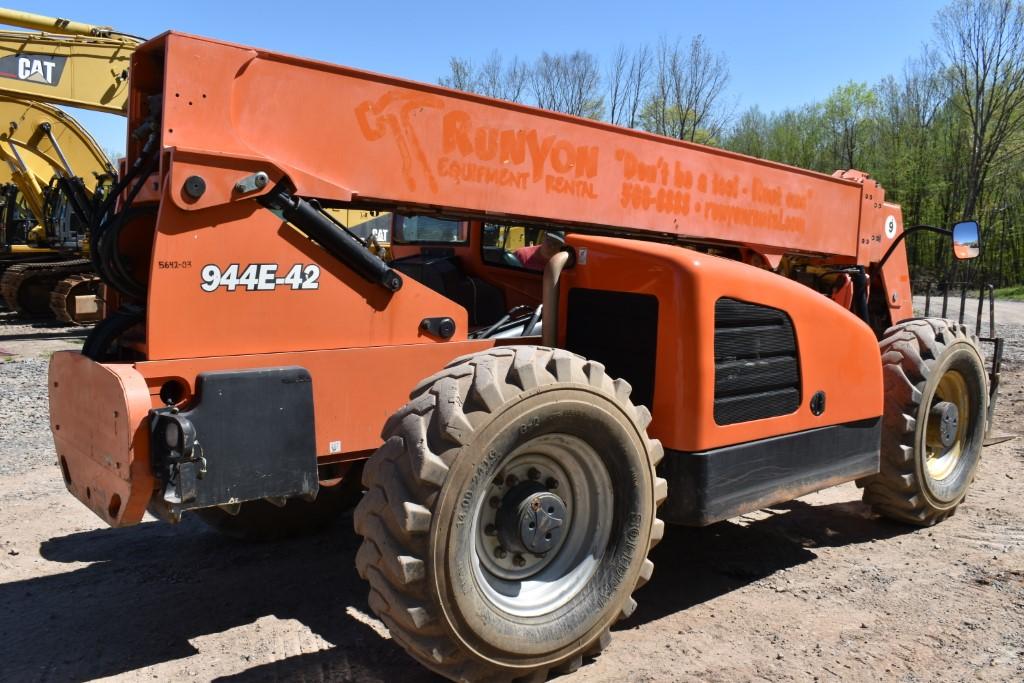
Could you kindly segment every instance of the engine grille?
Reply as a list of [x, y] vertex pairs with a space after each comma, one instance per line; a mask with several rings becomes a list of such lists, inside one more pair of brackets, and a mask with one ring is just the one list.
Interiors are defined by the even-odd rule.
[[726, 425], [792, 413], [799, 407], [801, 399], [800, 373], [794, 329], [789, 316], [782, 310], [728, 298], [720, 298], [715, 305], [715, 377], [714, 416], [717, 424]]

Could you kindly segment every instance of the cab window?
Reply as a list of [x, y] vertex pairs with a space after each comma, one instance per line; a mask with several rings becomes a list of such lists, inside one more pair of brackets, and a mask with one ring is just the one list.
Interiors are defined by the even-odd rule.
[[393, 241], [402, 244], [444, 244], [453, 245], [468, 243], [468, 222], [444, 219], [425, 216], [407, 216], [395, 215], [393, 226]]
[[559, 250], [564, 243], [564, 238], [561, 232], [544, 230], [543, 228], [518, 225], [488, 224], [483, 225], [482, 236], [482, 260], [488, 264], [538, 272], [542, 272], [549, 257]]

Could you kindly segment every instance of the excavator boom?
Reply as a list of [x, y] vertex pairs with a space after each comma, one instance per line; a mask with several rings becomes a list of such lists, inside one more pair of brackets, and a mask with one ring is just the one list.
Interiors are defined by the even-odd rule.
[[4, 8], [0, 8], [0, 23], [12, 26], [38, 31], [68, 35], [103, 37], [108, 37], [115, 33], [111, 27], [99, 26], [58, 17], [51, 17], [35, 13]]
[[[0, 94], [0, 158], [34, 176], [38, 184], [45, 186], [54, 175], [77, 176], [94, 181], [96, 176], [114, 173], [113, 166], [97, 142], [74, 118], [57, 108], [42, 102], [34, 102]], [[19, 185], [19, 189], [28, 195], [28, 188]], [[0, 182], [11, 182], [3, 179], [0, 175]], [[87, 188], [93, 185], [87, 182]]]
[[91, 267], [89, 260], [73, 258], [87, 252], [87, 228], [75, 214], [70, 201], [79, 201], [83, 207], [90, 205], [96, 192], [108, 187], [115, 170], [95, 140], [68, 114], [48, 104], [0, 95], [0, 120], [6, 127], [0, 130], [0, 185], [12, 183], [37, 224], [21, 238], [5, 230], [3, 237], [4, 256], [0, 292], [9, 308], [31, 315], [53, 313], [60, 320], [82, 322], [96, 318], [95, 302], [90, 300], [98, 284], [95, 277], [87, 275]]
[[132, 51], [142, 41], [133, 37], [113, 32], [110, 28], [0, 8], [0, 23], [44, 32], [0, 31], [0, 92], [23, 98], [124, 115], [127, 90], [127, 72]]

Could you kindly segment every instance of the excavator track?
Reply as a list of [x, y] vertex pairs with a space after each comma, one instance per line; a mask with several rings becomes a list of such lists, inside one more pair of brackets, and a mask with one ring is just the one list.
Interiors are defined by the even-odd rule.
[[[84, 283], [77, 281], [79, 276], [98, 281], [97, 277], [91, 273], [92, 265], [87, 258], [55, 262], [14, 264], [6, 269], [0, 282], [0, 291], [8, 308], [26, 317], [42, 317], [53, 315], [64, 322], [82, 324], [87, 321], [75, 320], [76, 305], [70, 304], [67, 295], [76, 296], [83, 293]], [[58, 290], [64, 292], [58, 303], [56, 295]]]
[[50, 308], [58, 321], [78, 325], [88, 325], [97, 322], [100, 318], [100, 308], [98, 304], [99, 290], [102, 285], [102, 281], [96, 274], [88, 272], [73, 275], [61, 280], [50, 294]]

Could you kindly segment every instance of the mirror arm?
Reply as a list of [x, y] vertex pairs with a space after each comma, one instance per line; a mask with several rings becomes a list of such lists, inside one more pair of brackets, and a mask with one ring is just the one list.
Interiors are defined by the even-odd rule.
[[878, 263], [877, 267], [881, 269], [898, 245], [902, 242], [904, 238], [910, 234], [923, 230], [929, 231], [949, 236], [952, 236], [952, 231], [950, 230], [928, 225], [915, 225], [904, 229], [902, 233], [898, 235]]

